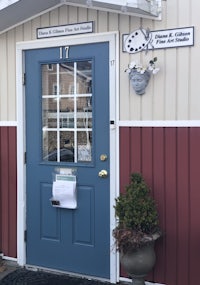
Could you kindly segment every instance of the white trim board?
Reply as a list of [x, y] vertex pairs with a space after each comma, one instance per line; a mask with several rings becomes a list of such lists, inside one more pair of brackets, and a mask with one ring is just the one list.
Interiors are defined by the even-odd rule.
[[155, 283], [149, 282], [145, 282], [145, 285], [165, 285], [167, 284]]
[[128, 121], [119, 121], [118, 126], [121, 127], [200, 127], [200, 120], [169, 120], [163, 121], [165, 120], [151, 121], [130, 121], [126, 120]]
[[3, 260], [11, 261], [12, 262], [17, 262], [17, 258], [11, 258], [13, 257], [6, 256], [2, 254], [0, 256], [1, 256]]
[[[109, 62], [110, 72], [109, 76], [110, 80], [110, 120], [117, 122], [119, 114], [118, 109], [119, 85], [119, 71], [117, 70], [119, 65], [119, 37], [118, 32], [111, 32], [107, 33], [91, 34], [67, 37], [67, 43], [66, 41], [66, 37], [54, 38], [16, 43], [16, 74], [17, 110], [17, 174], [18, 172], [17, 181], [17, 249], [18, 255], [17, 260], [19, 265], [23, 266], [26, 265], [26, 246], [24, 240], [24, 233], [26, 229], [26, 166], [24, 163], [23, 155], [26, 150], [25, 140], [25, 104], [24, 100], [25, 90], [22, 80], [22, 76], [24, 71], [24, 51], [32, 49], [37, 49], [85, 44], [100, 42], [109, 42]], [[116, 283], [120, 277], [118, 276], [119, 268], [118, 255], [117, 255], [112, 235], [112, 231], [115, 225], [115, 217], [113, 207], [117, 193], [118, 182], [119, 160], [118, 140], [119, 138], [118, 133], [119, 131], [115, 124], [110, 126], [110, 182], [111, 180], [110, 187], [110, 237], [111, 244], [110, 253], [110, 283]]]
[[15, 121], [0, 121], [0, 127], [2, 127], [9, 126], [7, 127], [17, 126], [17, 122]]
[[[120, 281], [128, 283], [132, 283], [132, 279], [127, 278], [123, 277], [122, 278], [121, 276]], [[165, 284], [161, 283], [163, 284], [159, 283], [154, 283], [146, 281], [145, 280], [145, 285], [167, 285]]]

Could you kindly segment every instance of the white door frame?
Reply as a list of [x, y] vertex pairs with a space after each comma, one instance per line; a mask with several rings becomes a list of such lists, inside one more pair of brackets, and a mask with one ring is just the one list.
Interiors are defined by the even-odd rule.
[[74, 36], [31, 41], [25, 42], [20, 42], [16, 44], [16, 74], [17, 110], [17, 258], [18, 264], [22, 266], [26, 265], [26, 247], [24, 239], [24, 235], [26, 228], [26, 166], [24, 162], [24, 154], [26, 150], [25, 125], [25, 102], [24, 98], [25, 94], [25, 89], [23, 85], [24, 63], [24, 51], [31, 49], [37, 49], [64, 46], [68, 46], [99, 42], [109, 42], [109, 67], [110, 84], [109, 88], [110, 94], [110, 121], [114, 121], [114, 124], [110, 124], [110, 222], [110, 241], [111, 246], [110, 251], [110, 283], [116, 283], [119, 279], [119, 269], [118, 254], [117, 254], [112, 235], [112, 231], [116, 224], [114, 210], [113, 206], [115, 202], [115, 199], [119, 192], [119, 131], [118, 127], [119, 105], [119, 83], [119, 39], [118, 32], [107, 32], [109, 33], [104, 33]]

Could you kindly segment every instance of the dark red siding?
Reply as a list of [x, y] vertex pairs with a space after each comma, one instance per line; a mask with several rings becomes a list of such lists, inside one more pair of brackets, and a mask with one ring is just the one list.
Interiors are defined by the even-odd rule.
[[124, 127], [120, 129], [120, 183], [121, 191], [123, 191], [124, 187], [129, 181], [130, 173], [135, 172], [141, 172], [149, 185], [152, 189], [153, 195], [158, 203], [161, 225], [164, 232], [164, 237], [156, 244], [157, 260], [155, 270], [149, 277], [149, 281], [152, 281], [169, 285], [188, 285], [199, 284], [200, 244], [200, 221], [199, 217], [200, 213], [200, 173], [199, 169], [200, 155], [200, 128], [167, 128], [157, 127], [153, 128], [149, 127]]
[[16, 172], [17, 174], [16, 159], [16, 127], [0, 127], [0, 198], [1, 196], [0, 205], [0, 251], [6, 256], [12, 257], [16, 257], [16, 243], [17, 239], [16, 237], [17, 215], [17, 190], [17, 179]]

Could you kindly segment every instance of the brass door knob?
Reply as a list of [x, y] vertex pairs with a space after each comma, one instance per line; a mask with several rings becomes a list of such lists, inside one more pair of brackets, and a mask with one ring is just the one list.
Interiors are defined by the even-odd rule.
[[99, 175], [100, 178], [106, 178], [108, 176], [108, 172], [105, 170], [101, 170], [98, 175]]

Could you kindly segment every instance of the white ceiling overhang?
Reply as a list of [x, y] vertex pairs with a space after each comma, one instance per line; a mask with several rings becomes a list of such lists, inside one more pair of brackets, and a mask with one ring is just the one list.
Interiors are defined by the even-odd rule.
[[154, 19], [160, 19], [161, 13], [161, 0], [65, 0], [72, 5], [83, 6], [91, 7], [89, 8], [108, 11], [114, 12], [141, 17], [142, 17]]
[[18, 0], [0, 0], [0, 10], [1, 10], [15, 3], [16, 2], [20, 1]]
[[[36, 17], [36, 16], [54, 8], [61, 5], [62, 0], [20, 0], [8, 6], [1, 10], [0, 11], [0, 33], [4, 32], [30, 19]], [[0, 0], [1, 3], [2, 0]]]
[[162, 19], [161, 18], [161, 0], [98, 0], [0, 0], [0, 33], [4, 32], [28, 20], [62, 5], [71, 5], [76, 6], [85, 7], [98, 10], [110, 11], [115, 13], [119, 13], [158, 20]]

